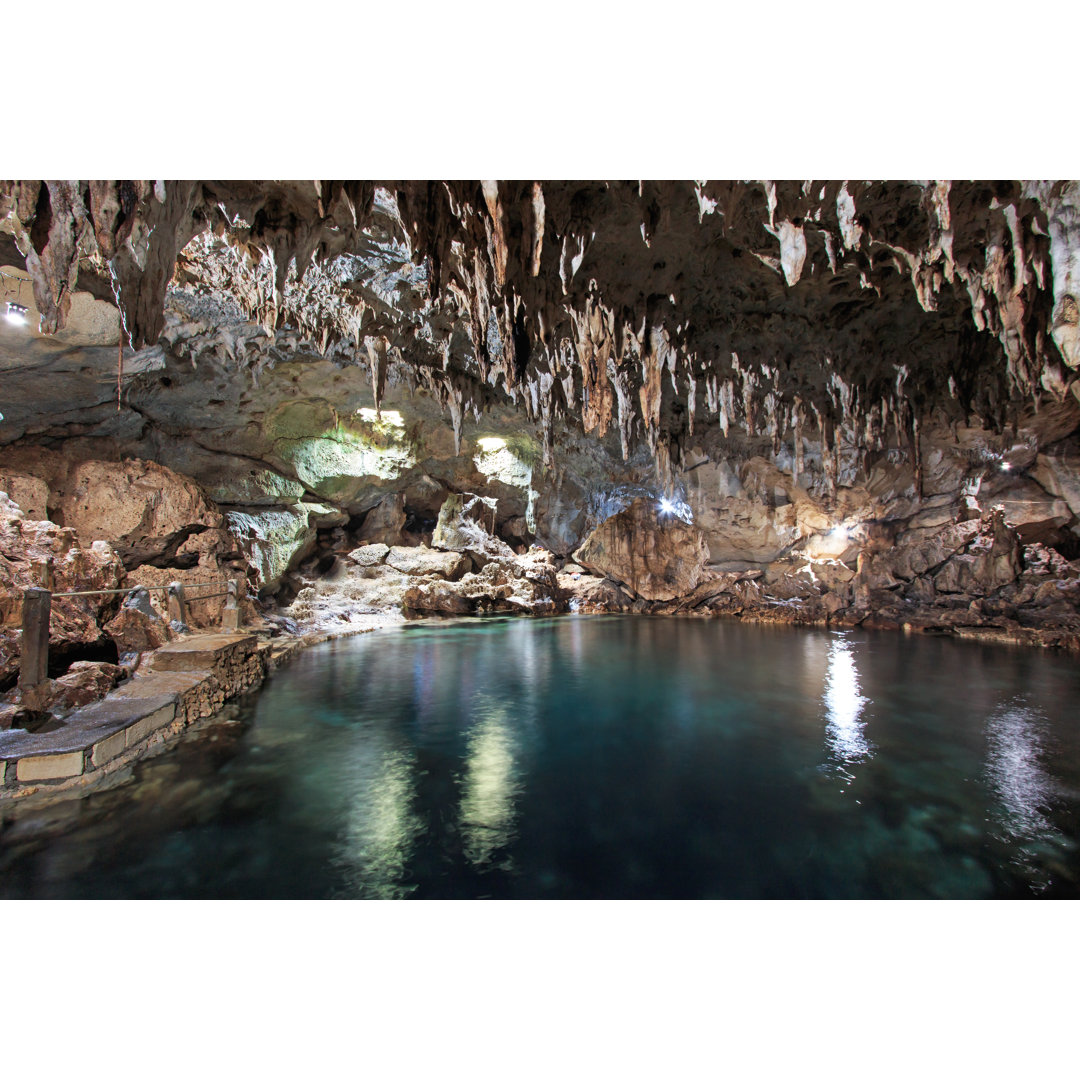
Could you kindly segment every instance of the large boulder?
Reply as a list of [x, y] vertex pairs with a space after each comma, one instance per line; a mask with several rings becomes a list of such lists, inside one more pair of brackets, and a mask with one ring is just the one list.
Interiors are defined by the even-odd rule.
[[671, 513], [662, 512], [656, 500], [639, 497], [624, 510], [601, 523], [574, 554], [575, 561], [593, 572], [610, 577], [645, 600], [670, 600], [690, 593], [702, 580], [709, 552], [703, 530]]

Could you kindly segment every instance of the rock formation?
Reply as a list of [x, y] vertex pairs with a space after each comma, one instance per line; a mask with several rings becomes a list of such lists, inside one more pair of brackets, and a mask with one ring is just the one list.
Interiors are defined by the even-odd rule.
[[632, 593], [645, 600], [670, 600], [691, 593], [700, 582], [709, 554], [702, 529], [679, 519], [672, 508], [667, 509], [655, 501], [636, 498], [626, 510], [613, 515], [597, 527], [574, 554], [575, 561], [588, 569], [628, 587]]
[[[388, 613], [645, 611], [981, 633], [1074, 645], [1080, 528], [1079, 182], [888, 182], [847, 180], [794, 182], [0, 181], [0, 270], [20, 287], [30, 324], [0, 323], [0, 490], [11, 496], [0, 516], [0, 688], [17, 664], [20, 594], [50, 558], [58, 581], [149, 587], [151, 613], [122, 613], [119, 599], [55, 603], [57, 647], [126, 647], [169, 634], [161, 585], [240, 579], [245, 621], [267, 632], [347, 626]], [[215, 626], [221, 600], [191, 602], [192, 628]]]

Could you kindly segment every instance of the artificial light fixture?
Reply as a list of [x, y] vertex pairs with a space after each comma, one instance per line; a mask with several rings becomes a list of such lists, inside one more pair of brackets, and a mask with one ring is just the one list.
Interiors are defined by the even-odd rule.
[[675, 512], [676, 508], [675, 504], [669, 499], [663, 496], [660, 501], [660, 508], [662, 513], [667, 514], [671, 514]]
[[999, 468], [1003, 471], [1010, 471], [1012, 467], [1011, 463], [1007, 461], [1002, 461]]
[[6, 310], [6, 320], [15, 325], [25, 325], [27, 321], [26, 316], [28, 311], [27, 307], [15, 302], [8, 302]]

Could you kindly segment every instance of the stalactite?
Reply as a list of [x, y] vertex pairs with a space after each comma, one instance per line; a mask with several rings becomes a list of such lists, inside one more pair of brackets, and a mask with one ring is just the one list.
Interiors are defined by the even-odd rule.
[[[861, 453], [882, 447], [890, 421], [901, 447], [929, 416], [912, 405], [945, 397], [992, 425], [1016, 413], [1019, 403], [1067, 393], [1058, 355], [1076, 366], [1075, 184], [785, 182], [676, 185], [518, 181], [395, 181], [377, 199], [420, 271], [408, 288], [427, 294], [426, 309], [408, 308], [382, 279], [369, 283], [361, 301], [328, 272], [336, 260], [370, 247], [376, 188], [372, 182], [326, 181], [289, 185], [272, 182], [0, 182], [0, 216], [25, 258], [45, 332], [62, 327], [84, 255], [111, 275], [132, 349], [164, 337], [164, 299], [175, 268], [211, 274], [266, 331], [264, 343], [222, 330], [186, 353], [193, 366], [202, 355], [258, 372], [280, 355], [311, 341], [326, 358], [348, 363], [368, 337], [385, 342], [369, 360], [377, 406], [386, 388], [389, 344], [402, 348], [425, 318], [428, 346], [445, 376], [463, 373], [537, 417], [554, 414], [550, 394], [590, 433], [605, 435], [616, 411], [625, 454], [639, 438], [677, 459], [684, 432], [695, 433], [698, 366], [707, 409], [726, 438], [740, 422], [749, 436], [768, 434], [776, 450], [787, 422], [801, 427], [800, 407], [788, 408], [796, 393], [827, 412]], [[924, 345], [888, 394], [880, 388], [897, 344], [878, 353], [866, 311], [882, 302], [898, 305], [913, 294], [943, 344]], [[961, 316], [980, 331], [964, 358], [980, 381], [976, 390], [947, 384], [950, 370], [932, 352], [958, 340]], [[847, 353], [825, 368], [818, 360], [828, 346], [815, 311], [833, 312], [832, 293], [848, 336]], [[782, 275], [790, 292], [762, 315], [760, 258]], [[718, 255], [718, 284], [687, 281], [677, 260]], [[472, 347], [451, 352], [448, 327], [457, 323]], [[686, 424], [667, 424], [666, 413], [676, 402], [687, 409]], [[180, 252], [197, 235], [208, 242], [186, 263]], [[649, 247], [619, 237], [640, 222]], [[660, 382], [666, 369], [673, 388], [665, 400]], [[745, 291], [729, 290], [734, 265]], [[862, 284], [871, 303], [852, 299]]]

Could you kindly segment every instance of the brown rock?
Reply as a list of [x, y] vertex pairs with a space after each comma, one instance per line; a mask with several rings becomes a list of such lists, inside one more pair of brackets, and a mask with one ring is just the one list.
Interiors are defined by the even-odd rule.
[[119, 653], [152, 651], [161, 647], [170, 639], [170, 633], [165, 623], [151, 608], [147, 591], [140, 589], [130, 596], [116, 617], [109, 621], [104, 628], [105, 633], [115, 642]]
[[703, 531], [673, 515], [661, 515], [655, 500], [641, 498], [600, 524], [574, 554], [575, 561], [593, 571], [608, 576], [630, 588], [636, 595], [648, 600], [667, 600], [690, 593], [700, 582], [709, 554]]
[[57, 508], [58, 519], [74, 530], [83, 544], [105, 539], [114, 545], [129, 568], [151, 560], [173, 557], [178, 547], [194, 532], [222, 527], [222, 516], [192, 481], [154, 462], [129, 459], [122, 462], [85, 461], [70, 471]]
[[404, 492], [385, 496], [366, 516], [358, 534], [358, 539], [364, 543], [383, 543], [389, 545], [400, 544], [406, 519]]
[[[48, 521], [30, 521], [5, 498], [0, 503], [0, 625], [6, 629], [0, 633], [0, 681], [5, 683], [18, 664], [18, 630], [21, 625], [23, 593], [26, 588], [42, 584], [42, 573], [51, 573], [54, 593], [115, 589], [123, 584], [124, 567], [108, 543], [98, 541], [85, 548], [78, 547], [75, 532]], [[98, 643], [103, 635], [98, 623], [116, 610], [117, 596], [108, 594], [79, 597], [53, 596], [50, 624], [50, 640], [53, 646]]]
[[53, 681], [54, 694], [49, 704], [50, 712], [59, 709], [68, 710], [88, 704], [102, 698], [125, 677], [126, 672], [119, 666], [102, 662], [79, 661], [71, 664], [66, 674]]
[[49, 490], [44, 480], [26, 473], [16, 471], [0, 470], [0, 492], [6, 493], [29, 520], [47, 520], [47, 505]]

